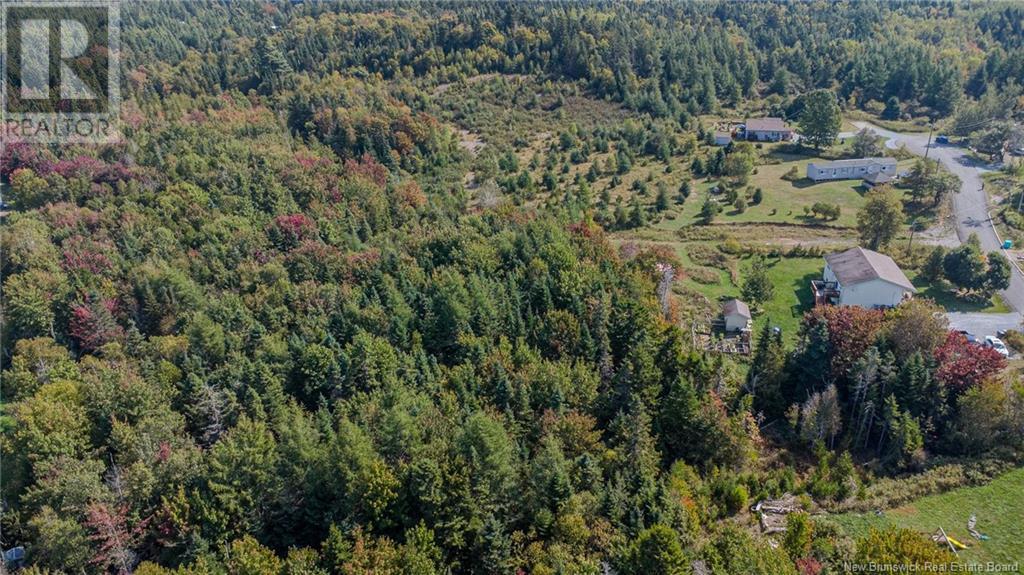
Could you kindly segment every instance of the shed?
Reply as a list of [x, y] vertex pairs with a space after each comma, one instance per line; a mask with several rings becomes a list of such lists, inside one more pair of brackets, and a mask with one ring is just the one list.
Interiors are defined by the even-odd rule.
[[716, 131], [713, 136], [714, 138], [714, 144], [717, 146], [724, 146], [730, 144], [732, 141], [732, 137], [730, 132], [724, 131]]
[[752, 317], [748, 305], [736, 298], [725, 303], [722, 312], [726, 331], [741, 331], [749, 329]]

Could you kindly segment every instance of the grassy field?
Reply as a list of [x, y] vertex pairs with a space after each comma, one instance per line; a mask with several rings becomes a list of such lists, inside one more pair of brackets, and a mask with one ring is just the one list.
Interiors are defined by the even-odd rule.
[[[805, 258], [772, 258], [768, 260], [769, 275], [775, 288], [773, 299], [763, 304], [760, 309], [754, 309], [755, 336], [769, 320], [771, 325], [780, 327], [787, 342], [795, 342], [802, 314], [814, 306], [808, 283], [813, 278], [820, 277], [823, 264], [822, 258], [810, 257]], [[737, 281], [733, 281], [733, 274], [726, 270], [711, 269], [718, 277], [718, 283], [706, 283], [687, 276], [680, 282], [685, 288], [698, 292], [707, 298], [716, 310], [720, 302], [734, 298], [741, 298], [741, 288], [743, 279], [752, 262], [749, 257], [734, 263]], [[676, 244], [676, 253], [684, 263], [695, 267], [687, 253], [692, 244]]]
[[914, 271], [908, 271], [907, 276], [918, 290], [917, 297], [924, 297], [932, 300], [950, 312], [967, 312], [1006, 313], [1012, 311], [998, 295], [982, 302], [968, 301], [957, 297], [950, 287], [943, 282], [936, 284], [930, 283], [920, 278]]
[[[946, 493], [924, 497], [910, 504], [885, 511], [881, 516], [870, 513], [848, 513], [832, 516], [827, 520], [836, 522], [848, 534], [855, 537], [865, 534], [870, 527], [881, 528], [891, 525], [913, 529], [925, 533], [932, 533], [941, 526], [954, 538], [970, 545], [970, 549], [960, 552], [960, 560], [975, 562], [1009, 562], [1022, 560], [1024, 554], [1024, 469], [1017, 469], [1002, 476], [983, 486], [957, 489]], [[987, 541], [977, 541], [968, 534], [965, 524], [972, 513], [977, 515], [977, 530], [991, 538]]]

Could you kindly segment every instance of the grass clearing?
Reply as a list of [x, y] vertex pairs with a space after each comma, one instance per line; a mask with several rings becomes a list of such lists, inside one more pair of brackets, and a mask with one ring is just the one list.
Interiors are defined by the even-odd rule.
[[[837, 523], [849, 536], [858, 537], [867, 533], [870, 528], [884, 528], [891, 525], [913, 529], [925, 533], [932, 533], [941, 526], [955, 539], [970, 544], [970, 548], [959, 553], [961, 561], [984, 562], [1011, 562], [1024, 558], [1024, 523], [1020, 522], [1024, 514], [1024, 468], [1009, 472], [982, 486], [960, 488], [941, 494], [923, 497], [907, 505], [888, 510], [881, 515], [870, 513], [844, 513], [828, 517], [827, 521]], [[977, 515], [977, 530], [991, 538], [987, 541], [977, 541], [968, 534], [965, 523], [973, 512]]]

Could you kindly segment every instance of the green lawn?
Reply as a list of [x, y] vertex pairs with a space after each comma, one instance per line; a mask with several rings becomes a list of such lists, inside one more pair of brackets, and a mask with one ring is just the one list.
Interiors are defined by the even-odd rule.
[[970, 301], [958, 298], [946, 282], [930, 283], [919, 276], [913, 271], [908, 271], [907, 276], [918, 290], [917, 296], [930, 299], [950, 312], [967, 312], [1006, 313], [1012, 311], [998, 295], [984, 302]]
[[[866, 533], [870, 527], [881, 528], [891, 525], [913, 529], [925, 533], [932, 533], [941, 526], [955, 539], [971, 545], [970, 549], [960, 552], [960, 560], [978, 562], [1010, 562], [1024, 558], [1024, 467], [1008, 473], [983, 486], [961, 488], [942, 494], [924, 497], [910, 504], [886, 511], [880, 516], [870, 513], [845, 513], [829, 517], [848, 534], [857, 538]], [[972, 513], [977, 515], [977, 530], [991, 538], [987, 541], [978, 541], [969, 536], [965, 524]]]
[[[773, 258], [768, 260], [770, 277], [775, 288], [773, 299], [762, 305], [760, 310], [754, 310], [754, 331], [755, 337], [767, 322], [782, 329], [785, 340], [790, 344], [795, 342], [802, 315], [814, 305], [809, 286], [811, 279], [820, 278], [824, 264], [821, 258], [811, 258]], [[683, 285], [699, 292], [713, 302], [731, 298], [741, 298], [741, 288], [744, 275], [752, 261], [748, 258], [738, 261], [737, 283], [733, 283], [730, 272], [719, 270], [720, 280], [718, 284], [705, 285], [689, 278], [682, 280]], [[691, 262], [685, 252], [688, 244], [681, 244], [675, 249], [685, 264]]]
[[[759, 205], [749, 205], [744, 212], [740, 213], [730, 205], [724, 205], [724, 195], [712, 196], [723, 202], [723, 210], [714, 221], [722, 223], [778, 223], [820, 225], [835, 227], [852, 228], [856, 226], [856, 213], [865, 203], [864, 196], [867, 190], [860, 180], [844, 180], [815, 183], [805, 177], [808, 162], [817, 161], [827, 161], [807, 155], [786, 154], [768, 150], [768, 156], [782, 162], [758, 165], [748, 184], [754, 188], [762, 188], [763, 200]], [[676, 216], [674, 220], [662, 222], [654, 226], [659, 229], [675, 229], [695, 222], [711, 187], [717, 182], [700, 179], [695, 181], [694, 191], [681, 209], [675, 208]], [[819, 220], [805, 215], [804, 207], [811, 207], [816, 201], [840, 206], [841, 214], [837, 220]], [[782, 177], [795, 167], [800, 178], [791, 182]]]
[[[864, 203], [862, 186], [859, 180], [832, 181], [813, 184], [804, 178], [810, 158], [774, 164], [757, 166], [757, 173], [751, 176], [749, 185], [762, 188], [763, 200], [759, 205], [751, 205], [741, 214], [731, 206], [724, 206], [716, 221], [727, 222], [821, 223], [826, 225], [851, 227], [856, 224], [856, 212]], [[679, 219], [683, 226], [694, 222], [703, 205], [707, 189], [714, 184], [701, 180], [693, 193], [684, 206]], [[803, 206], [810, 206], [816, 202], [838, 204], [841, 209], [840, 219], [833, 221], [820, 221], [804, 216]], [[797, 166], [802, 179], [792, 182], [781, 178], [793, 166]]]

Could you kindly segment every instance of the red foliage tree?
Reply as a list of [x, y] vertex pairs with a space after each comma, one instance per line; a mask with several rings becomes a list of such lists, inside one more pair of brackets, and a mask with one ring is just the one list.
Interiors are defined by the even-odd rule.
[[317, 228], [315, 221], [303, 214], [299, 213], [276, 216], [270, 228], [269, 233], [270, 238], [278, 248], [286, 250], [296, 247], [304, 240], [316, 238]]
[[935, 350], [935, 357], [938, 367], [935, 373], [935, 377], [957, 395], [973, 387], [1002, 370], [1006, 365], [1006, 359], [993, 349], [968, 342], [965, 336], [955, 331], [950, 331], [944, 343]]
[[149, 519], [140, 520], [131, 526], [129, 522], [128, 506], [124, 504], [114, 506], [103, 503], [94, 503], [88, 506], [85, 525], [92, 533], [89, 537], [99, 546], [90, 563], [99, 566], [108, 572], [115, 572], [119, 575], [130, 574], [137, 560], [137, 556], [133, 548], [136, 547], [144, 532]]
[[86, 352], [94, 351], [106, 344], [123, 337], [123, 329], [117, 323], [114, 317], [116, 309], [116, 301], [112, 299], [102, 299], [94, 298], [90, 301], [79, 304], [73, 307], [69, 325], [69, 333], [78, 343], [81, 349]]
[[884, 313], [879, 310], [866, 309], [855, 306], [819, 306], [806, 314], [803, 321], [805, 326], [813, 325], [819, 318], [825, 320], [829, 333], [829, 343], [831, 360], [830, 367], [832, 377], [842, 379], [850, 368], [876, 340], [884, 322]]
[[345, 161], [345, 169], [346, 173], [352, 176], [365, 178], [380, 188], [384, 188], [387, 182], [389, 173], [387, 167], [381, 164], [372, 156], [368, 153], [364, 153], [362, 157], [357, 161], [353, 159], [349, 159]]
[[821, 572], [823, 567], [819, 561], [812, 557], [806, 557], [795, 560], [795, 564], [797, 571], [802, 575], [819, 575]]

